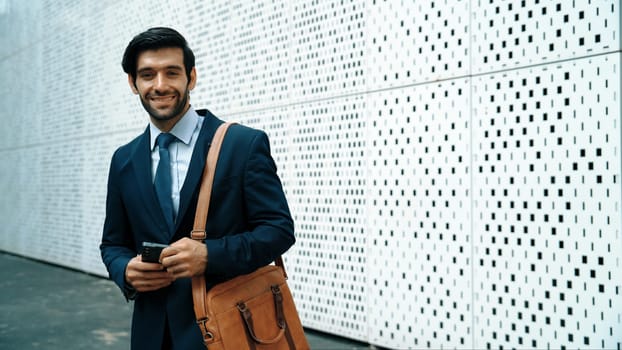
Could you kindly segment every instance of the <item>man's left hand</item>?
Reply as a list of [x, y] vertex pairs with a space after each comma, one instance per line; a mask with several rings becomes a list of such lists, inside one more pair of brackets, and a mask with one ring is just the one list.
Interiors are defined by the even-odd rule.
[[206, 268], [208, 259], [207, 245], [185, 237], [173, 243], [168, 247], [162, 250], [161, 257], [161, 263], [169, 273], [173, 274], [175, 279], [180, 278], [188, 277], [188, 278], [203, 274]]

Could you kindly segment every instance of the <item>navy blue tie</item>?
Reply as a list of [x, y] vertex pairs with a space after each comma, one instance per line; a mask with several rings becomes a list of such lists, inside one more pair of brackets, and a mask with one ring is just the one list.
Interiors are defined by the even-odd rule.
[[177, 138], [173, 135], [168, 133], [161, 133], [157, 138], [156, 142], [159, 147], [159, 153], [160, 159], [157, 167], [154, 184], [155, 189], [158, 199], [169, 229], [169, 233], [172, 234], [174, 229], [174, 215], [172, 199], [172, 190], [171, 167], [170, 155], [168, 148], [171, 142]]

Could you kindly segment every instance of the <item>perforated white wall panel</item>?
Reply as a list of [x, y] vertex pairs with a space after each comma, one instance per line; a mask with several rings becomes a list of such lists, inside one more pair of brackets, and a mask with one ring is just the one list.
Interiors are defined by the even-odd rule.
[[620, 313], [622, 309], [619, 286], [622, 276], [620, 268], [620, 178], [619, 57], [605, 55], [479, 77], [474, 85], [473, 99], [478, 102], [474, 109], [473, 160], [474, 230], [474, 266], [476, 347], [519, 346], [534, 348], [588, 347], [615, 348], [620, 345]]
[[462, 347], [471, 347], [470, 325], [471, 319], [472, 287], [470, 188], [471, 183], [469, 158], [470, 148], [469, 79], [458, 79], [376, 93], [368, 95], [369, 104], [367, 193], [368, 287], [370, 318], [370, 341], [394, 347], [442, 348], [444, 343]]
[[368, 2], [366, 28], [366, 57], [369, 62], [366, 66], [366, 74], [369, 78], [368, 87], [374, 89], [401, 86], [469, 75], [469, 56], [469, 1], [420, 1], [411, 3], [407, 1], [380, 1]]
[[130, 37], [152, 26], [174, 26], [187, 37], [197, 56], [198, 85], [191, 97], [194, 107], [207, 107], [221, 117], [265, 130], [270, 137], [272, 150], [296, 224], [297, 244], [284, 256], [304, 326], [390, 348], [567, 348], [620, 349], [622, 345], [622, 273], [621, 150], [620, 5], [617, 0], [530, 1], [413, 1], [353, 0], [307, 1], [191, 0], [176, 2], [128, 1], [9, 1], [0, 2], [0, 114], [3, 124], [0, 140], [0, 218], [0, 249], [105, 276], [98, 249], [103, 221], [106, 179], [111, 152], [143, 130], [148, 120], [137, 98], [130, 91], [119, 62]]

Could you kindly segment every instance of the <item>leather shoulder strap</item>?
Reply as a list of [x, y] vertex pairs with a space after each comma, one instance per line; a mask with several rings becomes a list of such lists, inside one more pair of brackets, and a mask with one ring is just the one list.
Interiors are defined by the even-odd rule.
[[[193, 228], [190, 235], [192, 239], [203, 242], [206, 237], [206, 223], [217, 162], [220, 151], [225, 134], [231, 123], [223, 123], [217, 129], [212, 139], [208, 152], [204, 170], [202, 176]], [[196, 320], [200, 324], [207, 319], [207, 310], [205, 302], [206, 288], [205, 277], [201, 275], [193, 277], [191, 281], [192, 285], [193, 302]]]
[[232, 123], [227, 122], [220, 125], [216, 131], [213, 137], [209, 148], [201, 182], [195, 216], [191, 238], [195, 240], [204, 240], [206, 237], [206, 233], [205, 229], [210, 203], [211, 194], [212, 190], [216, 167], [220, 151], [226, 132]]

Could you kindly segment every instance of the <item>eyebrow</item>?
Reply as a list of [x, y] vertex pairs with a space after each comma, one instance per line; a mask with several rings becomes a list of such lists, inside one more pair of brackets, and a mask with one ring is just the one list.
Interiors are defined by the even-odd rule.
[[[164, 69], [171, 70], [178, 70], [183, 71], [183, 69], [181, 66], [175, 65], [170, 65], [165, 67], [164, 68]], [[137, 73], [140, 73], [153, 70], [157, 70], [155, 68], [147, 66], [148, 67], [144, 67], [137, 70]]]

